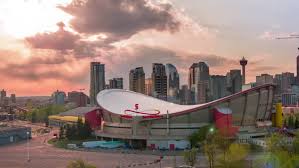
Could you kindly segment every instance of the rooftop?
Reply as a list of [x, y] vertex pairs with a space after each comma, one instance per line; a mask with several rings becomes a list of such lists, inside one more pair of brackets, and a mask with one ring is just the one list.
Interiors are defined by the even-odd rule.
[[87, 113], [95, 110], [99, 108], [97, 107], [78, 107], [74, 109], [72, 109], [70, 110], [59, 114], [59, 116], [80, 116], [85, 117], [83, 116]]

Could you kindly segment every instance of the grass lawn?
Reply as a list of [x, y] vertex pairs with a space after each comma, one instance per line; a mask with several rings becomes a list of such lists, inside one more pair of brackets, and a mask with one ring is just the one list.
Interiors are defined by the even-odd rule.
[[97, 140], [93, 137], [91, 137], [86, 139], [80, 140], [75, 140], [61, 139], [61, 140], [54, 138], [49, 140], [48, 143], [53, 145], [54, 146], [58, 148], [62, 148], [67, 149], [67, 144], [76, 144], [77, 146], [81, 146], [82, 144], [82, 142], [89, 141], [93, 141]]

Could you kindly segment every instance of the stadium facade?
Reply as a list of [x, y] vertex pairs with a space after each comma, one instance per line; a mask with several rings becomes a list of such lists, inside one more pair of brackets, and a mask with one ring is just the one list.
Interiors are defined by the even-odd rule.
[[[109, 138], [127, 141], [130, 144], [135, 147], [146, 147], [164, 149], [168, 149], [185, 148], [189, 146], [188, 141], [188, 136], [202, 127], [206, 125], [213, 124], [218, 127], [226, 127], [238, 132], [257, 130], [259, 126], [271, 126], [271, 116], [273, 108], [275, 85], [271, 84], [267, 84], [242, 91], [234, 94], [208, 103], [196, 105], [179, 105], [161, 100], [142, 94], [126, 90], [115, 89], [105, 90], [101, 91], [97, 96], [97, 100], [100, 107], [100, 113], [102, 122], [101, 127], [102, 129], [95, 132], [96, 137]], [[224, 121], [222, 116], [227, 117]]]

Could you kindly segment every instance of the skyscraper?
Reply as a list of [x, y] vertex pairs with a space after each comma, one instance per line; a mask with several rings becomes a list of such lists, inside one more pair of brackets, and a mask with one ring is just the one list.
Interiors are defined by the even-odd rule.
[[289, 72], [285, 72], [280, 75], [282, 75], [281, 78], [282, 76], [281, 81], [281, 89], [282, 93], [285, 93], [290, 92], [291, 86], [291, 85], [295, 84], [295, 78], [294, 73]]
[[231, 71], [227, 73], [227, 88], [230, 94], [233, 94], [241, 91], [242, 89], [242, 78], [241, 71], [239, 70], [229, 70]]
[[189, 85], [182, 85], [181, 89], [180, 90], [180, 104], [185, 105], [187, 105], [191, 103], [191, 92], [188, 86]]
[[114, 79], [110, 79], [109, 82], [109, 89], [123, 89], [123, 78], [112, 78]]
[[245, 85], [246, 81], [246, 69], [245, 68], [248, 62], [244, 57], [240, 60], [240, 64], [242, 67], [242, 85]]
[[65, 99], [66, 95], [65, 92], [57, 90], [58, 91], [55, 91], [52, 95], [52, 99], [54, 104], [59, 105], [63, 105], [65, 103]]
[[260, 76], [256, 76], [256, 85], [258, 86], [269, 83], [274, 83], [274, 79], [272, 75], [266, 74], [261, 74]]
[[97, 99], [96, 101], [97, 94], [101, 91], [105, 89], [105, 65], [100, 63], [101, 62], [91, 62], [90, 67], [90, 101], [91, 105], [97, 105]]
[[[209, 89], [207, 88], [209, 87], [205, 85], [208, 85], [210, 76], [209, 73], [209, 69], [208, 65], [204, 62], [201, 62], [197, 63], [193, 63], [191, 67], [189, 69], [189, 89], [190, 89], [192, 94], [191, 98], [192, 104], [197, 104], [200, 102], [204, 102], [208, 99], [204, 96], [208, 96], [207, 91], [203, 91], [203, 88]], [[204, 101], [198, 99], [200, 98], [204, 98]], [[206, 94], [204, 95], [198, 95], [200, 94]], [[197, 88], [200, 86], [202, 88]]]
[[152, 87], [152, 79], [151, 78], [147, 78], [146, 80], [145, 78], [145, 94], [149, 96], [152, 96], [153, 92], [152, 91], [153, 87], [152, 89], [153, 85]]
[[210, 79], [210, 91], [211, 99], [214, 100], [219, 99], [226, 96], [228, 93], [227, 94], [226, 76], [216, 75], [212, 75]]
[[4, 89], [0, 92], [1, 96], [1, 100], [3, 100], [6, 96], [6, 91]]
[[152, 66], [152, 76], [153, 96], [160, 99], [165, 100], [167, 100], [167, 77], [165, 67], [163, 64], [157, 63], [153, 63]]
[[75, 106], [81, 107], [85, 107], [87, 105], [88, 101], [88, 99], [89, 99], [87, 95], [86, 96], [83, 92], [71, 91], [73, 92], [68, 92], [68, 101], [71, 102], [75, 103], [77, 105]]
[[144, 67], [138, 67], [130, 71], [129, 76], [129, 88], [131, 91], [138, 92], [144, 94], [145, 92], [145, 74], [143, 68]]
[[10, 99], [12, 103], [16, 103], [16, 95], [15, 94], [11, 94]]
[[175, 103], [179, 103], [179, 92], [180, 86], [179, 75], [175, 66], [171, 64], [166, 64], [165, 68], [167, 79], [167, 101]]

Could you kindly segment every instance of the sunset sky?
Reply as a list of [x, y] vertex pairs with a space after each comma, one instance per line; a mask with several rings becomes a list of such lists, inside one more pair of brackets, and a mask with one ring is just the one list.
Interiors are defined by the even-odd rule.
[[288, 71], [295, 72], [297, 51], [299, 39], [285, 40], [276, 40], [275, 37], [287, 36], [293, 34], [299, 34], [299, 23], [297, 18], [299, 11], [299, 1], [291, 0], [273, 0], [269, 1], [253, 0], [242, 1], [238, 0], [228, 0], [222, 1], [214, 0], [80, 0], [75, 1], [69, 0], [0, 0], [0, 73], [1, 81], [0, 88], [4, 88], [10, 93], [15, 93], [19, 96], [40, 95], [49, 95], [56, 89], [67, 91], [78, 90], [84, 88], [88, 94], [89, 86], [89, 61], [99, 61], [106, 64], [106, 80], [115, 77], [124, 77], [124, 86], [128, 88], [128, 74], [129, 70], [138, 66], [144, 66], [148, 78], [150, 75], [152, 62], [173, 63], [180, 73], [181, 84], [187, 84], [188, 69], [193, 62], [205, 61], [209, 64], [211, 74], [224, 74], [231, 69], [240, 68], [238, 61], [243, 55], [249, 60], [247, 82], [255, 80], [255, 76], [264, 73], [274, 74]]

